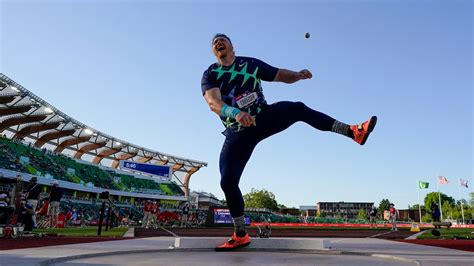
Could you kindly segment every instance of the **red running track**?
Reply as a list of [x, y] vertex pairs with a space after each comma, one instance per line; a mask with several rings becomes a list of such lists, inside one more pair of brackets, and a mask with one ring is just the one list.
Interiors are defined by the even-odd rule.
[[425, 245], [432, 246], [447, 248], [460, 250], [474, 252], [474, 240], [458, 240], [438, 239], [428, 239], [424, 240], [395, 240], [395, 241], [408, 243]]
[[3, 250], [21, 249], [28, 248], [32, 248], [50, 246], [62, 245], [75, 244], [96, 242], [105, 241], [124, 240], [124, 238], [108, 237], [77, 237], [47, 236], [42, 237], [20, 237], [16, 239], [6, 238], [0, 238], [0, 251]]

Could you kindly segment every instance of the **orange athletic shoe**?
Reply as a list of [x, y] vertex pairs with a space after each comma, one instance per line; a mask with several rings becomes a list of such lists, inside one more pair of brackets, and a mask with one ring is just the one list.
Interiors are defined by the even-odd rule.
[[359, 125], [353, 125], [350, 127], [353, 132], [354, 136], [353, 140], [360, 144], [360, 145], [364, 145], [368, 137], [373, 130], [375, 126], [377, 121], [377, 117], [376, 116], [372, 116], [368, 121], [366, 121]]
[[220, 245], [215, 248], [215, 251], [229, 251], [234, 250], [238, 248], [247, 246], [251, 243], [248, 233], [243, 237], [238, 237], [235, 232], [234, 232], [230, 239], [225, 242], [224, 244]]

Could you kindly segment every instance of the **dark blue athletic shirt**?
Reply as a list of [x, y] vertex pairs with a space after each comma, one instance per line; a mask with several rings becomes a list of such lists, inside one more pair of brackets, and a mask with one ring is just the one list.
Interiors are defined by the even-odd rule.
[[[246, 112], [255, 117], [261, 110], [261, 105], [266, 103], [265, 98], [262, 91], [261, 80], [268, 81], [273, 81], [279, 68], [273, 67], [258, 59], [254, 58], [237, 56], [234, 62], [231, 66], [224, 66], [217, 63], [211, 64], [203, 74], [201, 83], [203, 95], [207, 89], [219, 88], [221, 93], [223, 102], [228, 105], [239, 109]], [[221, 116], [221, 120], [226, 128], [236, 132], [243, 130], [245, 127], [241, 126], [235, 119]]]

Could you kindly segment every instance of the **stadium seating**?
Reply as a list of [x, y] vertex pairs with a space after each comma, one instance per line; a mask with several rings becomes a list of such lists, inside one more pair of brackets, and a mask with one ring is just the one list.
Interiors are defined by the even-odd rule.
[[152, 180], [148, 179], [137, 178], [133, 175], [119, 174], [112, 169], [108, 170], [104, 170], [94, 165], [79, 162], [62, 154], [57, 155], [50, 151], [45, 149], [40, 150], [29, 145], [25, 145], [19, 141], [6, 138], [0, 136], [0, 167], [7, 169], [31, 174], [41, 176], [49, 176], [55, 179], [86, 185], [92, 185], [96, 187], [132, 192], [155, 194], [182, 196], [184, 193], [179, 186], [174, 183], [158, 183]]

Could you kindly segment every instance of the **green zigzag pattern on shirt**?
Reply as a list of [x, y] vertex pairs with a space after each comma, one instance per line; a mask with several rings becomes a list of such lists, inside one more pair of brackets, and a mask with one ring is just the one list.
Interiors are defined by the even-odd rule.
[[243, 82], [241, 86], [245, 86], [244, 85], [250, 77], [254, 78], [253, 90], [255, 90], [256, 85], [261, 83], [261, 80], [257, 78], [258, 66], [255, 70], [254, 73], [250, 74], [251, 73], [247, 73], [247, 67], [248, 63], [245, 63], [244, 67], [239, 71], [235, 71], [235, 63], [234, 63], [229, 70], [226, 70], [222, 69], [222, 65], [218, 68], [217, 69], [213, 69], [212, 72], [216, 72], [218, 73], [217, 80], [218, 80], [226, 73], [230, 73], [231, 77], [229, 81], [230, 82], [238, 75], [243, 75], [244, 77]]

